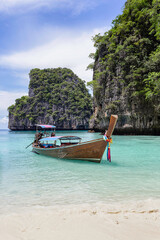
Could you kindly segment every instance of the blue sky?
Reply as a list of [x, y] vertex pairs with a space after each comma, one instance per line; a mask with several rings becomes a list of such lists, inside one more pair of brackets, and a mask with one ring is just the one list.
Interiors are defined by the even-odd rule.
[[36, 67], [41, 68], [67, 67], [72, 69], [79, 77], [87, 82], [92, 80], [92, 71], [86, 71], [87, 65], [92, 61], [88, 57], [89, 53], [94, 52], [92, 37], [96, 34], [106, 32], [111, 26], [112, 20], [119, 14], [121, 14], [126, 0], [39, 0], [1, 0], [0, 3], [0, 128], [7, 128], [8, 119], [7, 107], [14, 103], [15, 99], [28, 94], [28, 89], [29, 79], [28, 74], [31, 69]]

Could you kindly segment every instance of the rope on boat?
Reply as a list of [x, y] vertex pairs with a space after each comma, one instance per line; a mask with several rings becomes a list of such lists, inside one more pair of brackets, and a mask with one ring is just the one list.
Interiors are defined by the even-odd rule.
[[110, 145], [112, 142], [112, 138], [108, 138], [105, 134], [104, 136], [104, 140], [107, 141], [107, 159], [110, 163], [111, 161], [111, 156]]

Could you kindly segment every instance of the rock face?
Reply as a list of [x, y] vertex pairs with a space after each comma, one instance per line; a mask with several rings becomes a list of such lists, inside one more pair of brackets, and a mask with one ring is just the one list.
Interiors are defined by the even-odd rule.
[[116, 127], [116, 132], [122, 134], [128, 133], [135, 134], [160, 134], [160, 28], [159, 21], [160, 3], [156, 0], [151, 1], [147, 0], [142, 1], [136, 0], [128, 0], [125, 5], [122, 16], [121, 14], [114, 20], [112, 29], [103, 36], [97, 35], [94, 38], [96, 53], [90, 55], [94, 59], [93, 72], [94, 70], [93, 81], [89, 83], [93, 86], [94, 98], [94, 112], [93, 117], [90, 122], [90, 127], [96, 129], [104, 130], [108, 126], [110, 114], [118, 114], [119, 118]]
[[83, 81], [76, 76], [70, 69], [64, 68], [57, 68], [55, 69], [43, 69], [45, 70], [35, 69], [31, 70], [29, 75], [30, 77], [29, 92], [29, 96], [24, 96], [16, 100], [16, 103], [8, 108], [9, 114], [9, 129], [14, 130], [31, 130], [35, 129], [35, 124], [55, 124], [57, 129], [88, 129], [89, 125], [89, 120], [92, 113], [92, 102], [91, 97]]

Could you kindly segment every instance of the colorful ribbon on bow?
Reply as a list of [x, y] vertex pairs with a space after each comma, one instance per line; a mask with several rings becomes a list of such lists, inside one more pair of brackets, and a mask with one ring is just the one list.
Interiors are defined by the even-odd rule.
[[104, 134], [104, 140], [107, 141], [107, 159], [110, 163], [111, 161], [111, 156], [110, 145], [112, 142], [112, 138], [107, 138], [106, 134], [105, 136]]

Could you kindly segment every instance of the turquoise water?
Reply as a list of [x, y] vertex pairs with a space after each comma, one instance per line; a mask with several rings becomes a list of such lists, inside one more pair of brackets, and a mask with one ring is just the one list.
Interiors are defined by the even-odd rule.
[[[33, 153], [32, 148], [24, 149], [34, 139], [34, 132], [20, 132], [0, 131], [0, 211], [9, 210], [22, 207], [41, 206], [53, 206], [71, 204], [109, 203], [134, 200], [138, 200], [155, 199], [160, 198], [160, 137], [154, 136], [113, 136], [113, 143], [111, 147], [111, 151], [112, 163], [106, 162], [106, 152], [101, 163], [53, 159], [53, 158], [38, 155]], [[57, 135], [74, 135], [82, 137], [84, 141], [103, 137], [98, 133], [89, 133], [86, 131], [74, 131], [70, 132], [65, 131], [63, 132], [57, 132]]]

